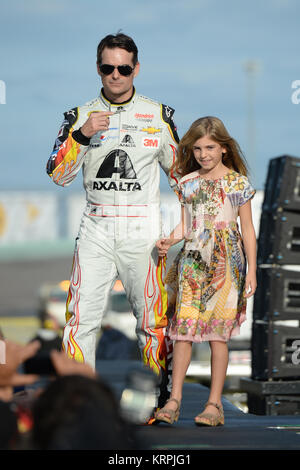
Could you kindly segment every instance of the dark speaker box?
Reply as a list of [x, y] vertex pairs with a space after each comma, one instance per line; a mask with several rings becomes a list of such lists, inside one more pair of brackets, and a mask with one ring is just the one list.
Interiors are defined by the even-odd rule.
[[270, 160], [268, 169], [267, 178], [265, 186], [264, 200], [262, 210], [270, 213], [276, 211], [279, 207], [285, 210], [300, 211], [300, 158], [287, 155], [284, 155]]
[[262, 415], [300, 415], [300, 396], [286, 395], [276, 395], [260, 396], [256, 395], [248, 394], [247, 400], [248, 412], [253, 414]]
[[265, 264], [292, 264], [300, 264], [300, 213], [287, 211], [278, 211], [274, 213], [263, 212], [260, 221], [260, 227], [257, 250], [257, 259], [258, 265]]
[[293, 379], [300, 379], [300, 328], [295, 326], [288, 326], [276, 323], [271, 321], [267, 322], [260, 320], [255, 320], [252, 325], [251, 350], [252, 372], [251, 377], [255, 380], [264, 380]]
[[253, 309], [253, 320], [277, 321], [294, 320], [300, 320], [300, 271], [288, 269], [280, 266], [272, 267], [273, 266], [263, 267], [259, 266], [257, 270], [257, 289], [254, 296]]
[[300, 414], [300, 381], [295, 380], [291, 381], [286, 380], [266, 381], [257, 381], [245, 377], [240, 379], [240, 388], [242, 391], [247, 393], [248, 412], [259, 415], [296, 415]]

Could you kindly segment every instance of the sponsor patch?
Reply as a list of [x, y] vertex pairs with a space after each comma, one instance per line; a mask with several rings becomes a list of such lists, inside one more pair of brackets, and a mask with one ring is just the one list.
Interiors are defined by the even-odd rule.
[[116, 181], [94, 181], [93, 184], [93, 190], [115, 191], [138, 191], [142, 189], [140, 183], [136, 182]]
[[116, 127], [110, 127], [109, 130], [105, 132], [101, 131], [97, 132], [91, 139], [90, 144], [89, 143], [90, 148], [99, 148], [105, 141], [113, 139], [116, 139], [120, 136], [116, 133], [111, 134], [111, 131], [117, 131], [120, 129]]
[[74, 108], [64, 113], [64, 118], [65, 118], [61, 125], [53, 150], [53, 151], [57, 150], [60, 146], [67, 138], [70, 130], [77, 120], [78, 116], [78, 108]]
[[136, 147], [136, 146], [132, 137], [128, 134], [126, 134], [120, 143], [120, 147]]
[[123, 124], [122, 127], [121, 132], [133, 132], [138, 131], [138, 126], [136, 125], [127, 124]]
[[158, 138], [144, 138], [142, 141], [142, 146], [148, 148], [157, 148], [159, 147], [160, 139]]
[[149, 122], [149, 123], [153, 120], [154, 116], [154, 114], [146, 113], [135, 113], [134, 118], [140, 121]]
[[177, 132], [177, 128], [173, 118], [174, 110], [174, 109], [167, 105], [161, 105], [162, 107], [162, 117], [163, 119], [168, 125], [173, 138], [176, 142], [177, 143], [179, 143], [179, 138]]
[[105, 158], [100, 167], [97, 173], [96, 178], [111, 178], [113, 174], [118, 173], [120, 176], [120, 178], [129, 179], [136, 179], [136, 174], [129, 156], [124, 150], [120, 149], [115, 149], [110, 152]]
[[149, 127], [151, 126], [147, 127], [145, 127], [141, 129], [142, 132], [146, 132], [148, 134], [152, 134], [161, 133], [161, 128]]

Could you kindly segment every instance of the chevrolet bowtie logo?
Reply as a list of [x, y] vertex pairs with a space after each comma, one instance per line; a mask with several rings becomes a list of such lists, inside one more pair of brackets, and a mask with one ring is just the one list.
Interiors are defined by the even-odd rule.
[[159, 129], [152, 127], [149, 127], [141, 129], [143, 132], [147, 132], [149, 134], [155, 134], [161, 132], [161, 129]]

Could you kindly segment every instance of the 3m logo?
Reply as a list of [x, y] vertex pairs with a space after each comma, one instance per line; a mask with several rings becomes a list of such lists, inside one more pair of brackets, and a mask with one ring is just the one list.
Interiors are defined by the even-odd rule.
[[144, 138], [142, 142], [142, 146], [145, 147], [158, 148], [159, 146], [159, 139], [154, 139]]

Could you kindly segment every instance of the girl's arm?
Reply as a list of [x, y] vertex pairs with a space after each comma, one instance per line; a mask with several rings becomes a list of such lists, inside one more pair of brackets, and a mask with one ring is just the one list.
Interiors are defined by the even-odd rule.
[[251, 200], [239, 207], [239, 212], [241, 227], [242, 237], [244, 245], [247, 261], [248, 266], [246, 278], [245, 293], [245, 297], [251, 297], [255, 292], [257, 284], [256, 277], [256, 235], [252, 219]]
[[185, 210], [184, 206], [181, 206], [181, 219], [179, 223], [174, 229], [171, 233], [168, 238], [163, 238], [157, 241], [156, 244], [158, 251], [160, 257], [164, 257], [171, 246], [178, 243], [183, 240], [185, 232]]

